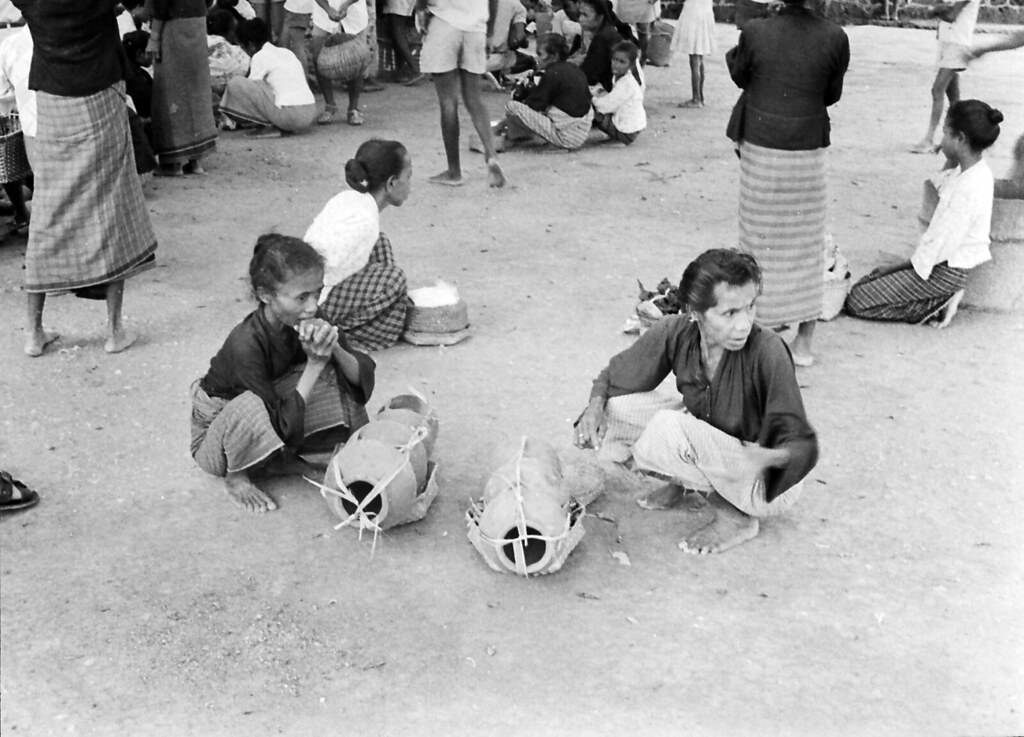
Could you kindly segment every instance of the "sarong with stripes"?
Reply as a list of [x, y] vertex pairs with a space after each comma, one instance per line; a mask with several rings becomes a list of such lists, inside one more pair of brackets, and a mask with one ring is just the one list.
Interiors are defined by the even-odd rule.
[[[285, 445], [273, 427], [266, 406], [260, 397], [249, 390], [231, 399], [211, 397], [201, 388], [200, 379], [192, 383], [191, 454], [199, 466], [208, 473], [223, 477], [229, 472], [241, 471], [259, 464]], [[321, 374], [305, 404], [304, 438], [322, 431], [344, 426], [352, 431], [368, 423], [365, 407], [339, 388], [336, 371], [329, 366]], [[294, 391], [303, 370], [303, 366], [298, 366], [275, 383], [278, 393]]]
[[264, 126], [272, 125], [283, 131], [290, 132], [301, 131], [313, 125], [317, 119], [318, 109], [315, 103], [280, 107], [276, 106], [273, 88], [264, 80], [252, 80], [241, 77], [229, 78], [218, 109], [231, 118], [244, 124]]
[[121, 280], [151, 266], [157, 243], [136, 170], [123, 81], [86, 97], [64, 97], [37, 91], [38, 131], [31, 145], [31, 160], [35, 177], [28, 245], [25, 256], [25, 291], [40, 293], [68, 290]]
[[572, 117], [557, 107], [552, 106], [545, 112], [537, 111], [518, 101], [509, 101], [506, 105], [506, 113], [523, 128], [554, 145], [565, 149], [572, 150], [580, 148], [586, 141], [592, 126], [593, 110], [589, 109], [584, 116], [577, 118]]
[[814, 320], [821, 315], [824, 277], [824, 246], [827, 206], [825, 179], [826, 148], [801, 151], [777, 150], [741, 142], [740, 152], [739, 242], [742, 249], [754, 255], [762, 270], [764, 290], [757, 302], [757, 322], [768, 328]]
[[967, 280], [968, 270], [949, 266], [944, 262], [935, 266], [927, 280], [921, 278], [911, 266], [879, 277], [865, 276], [852, 287], [844, 306], [847, 314], [864, 319], [918, 323], [940, 308], [958, 291], [964, 288]]

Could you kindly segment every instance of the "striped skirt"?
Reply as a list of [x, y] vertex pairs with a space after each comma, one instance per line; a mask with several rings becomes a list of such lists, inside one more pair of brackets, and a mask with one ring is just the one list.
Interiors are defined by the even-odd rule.
[[[510, 119], [523, 128], [525, 133], [537, 135], [553, 145], [570, 150], [579, 149], [586, 141], [592, 125], [593, 109], [588, 110], [585, 116], [577, 118], [572, 117], [557, 107], [551, 107], [545, 112], [539, 112], [518, 101], [509, 101], [506, 105], [506, 111]], [[515, 141], [515, 132], [509, 137]]]
[[769, 328], [815, 320], [821, 315], [824, 278], [824, 246], [827, 197], [825, 183], [826, 149], [791, 151], [771, 149], [743, 142], [740, 147], [739, 246], [755, 256], [763, 274], [763, 291], [757, 302], [757, 322]]
[[198, 158], [215, 147], [217, 134], [211, 103], [211, 81], [209, 67], [205, 17], [172, 19], [164, 23], [161, 45], [161, 60], [154, 63], [152, 106], [153, 147], [162, 164], [182, 163]]
[[40, 293], [69, 290], [121, 280], [150, 266], [157, 243], [136, 171], [123, 82], [86, 97], [63, 97], [37, 91], [38, 132], [30, 147], [35, 180], [28, 245], [25, 256], [25, 291]]
[[[239, 472], [260, 464], [286, 445], [273, 427], [264, 401], [253, 392], [247, 391], [230, 400], [208, 396], [197, 379], [191, 386], [192, 409], [190, 450], [195, 462], [207, 473], [222, 477], [231, 472]], [[369, 422], [365, 408], [340, 388], [335, 370], [329, 367], [322, 372], [305, 404], [304, 438], [326, 430], [339, 429], [339, 441], [345, 441], [350, 432]], [[278, 392], [283, 394], [294, 390], [303, 371], [301, 364], [276, 382]]]
[[311, 127], [317, 119], [318, 109], [315, 103], [280, 107], [276, 106], [273, 88], [264, 80], [252, 80], [242, 77], [234, 77], [228, 81], [219, 105], [220, 112], [243, 124], [262, 126], [272, 125], [282, 131], [297, 132]]
[[332, 287], [319, 309], [321, 317], [338, 327], [352, 347], [364, 351], [380, 350], [395, 345], [404, 330], [407, 309], [411, 303], [407, 295], [407, 282], [405, 273], [396, 265], [390, 240], [382, 232], [371, 252], [367, 264], [359, 271]]
[[948, 266], [945, 262], [934, 267], [928, 279], [923, 279], [910, 267], [879, 277], [865, 276], [852, 287], [844, 306], [845, 311], [852, 316], [872, 320], [920, 323], [941, 307], [959, 290], [964, 289], [967, 280], [968, 270]]

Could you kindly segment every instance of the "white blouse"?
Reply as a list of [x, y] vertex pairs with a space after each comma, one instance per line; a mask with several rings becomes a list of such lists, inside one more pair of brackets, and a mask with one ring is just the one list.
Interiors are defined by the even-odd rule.
[[380, 233], [379, 209], [373, 195], [346, 189], [329, 200], [305, 233], [304, 240], [314, 247], [325, 259], [322, 302], [326, 299], [330, 289], [365, 266]]

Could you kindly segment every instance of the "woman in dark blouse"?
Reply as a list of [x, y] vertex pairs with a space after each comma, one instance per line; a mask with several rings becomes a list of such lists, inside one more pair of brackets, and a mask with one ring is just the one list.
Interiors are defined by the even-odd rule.
[[580, 0], [579, 21], [584, 31], [592, 35], [584, 60], [580, 64], [580, 68], [585, 73], [589, 85], [599, 84], [607, 91], [611, 91], [613, 84], [613, 75], [611, 67], [612, 49], [623, 40], [637, 41], [629, 26], [623, 23], [616, 17], [608, 0]]
[[[639, 501], [646, 508], [666, 508], [677, 505], [689, 491], [704, 492], [716, 514], [712, 522], [679, 542], [680, 549], [696, 554], [720, 552], [755, 537], [759, 529], [758, 519], [788, 510], [802, 491], [802, 480], [815, 464], [819, 450], [815, 434], [806, 418], [790, 352], [780, 336], [754, 325], [756, 299], [761, 289], [760, 271], [752, 256], [730, 249], [713, 249], [702, 254], [685, 269], [679, 290], [689, 313], [662, 318], [632, 346], [614, 357], [594, 382], [589, 405], [576, 424], [576, 445], [598, 449], [603, 458], [625, 462], [631, 453], [637, 469], [668, 480], [669, 484]], [[682, 397], [667, 398], [653, 391], [671, 371]]]

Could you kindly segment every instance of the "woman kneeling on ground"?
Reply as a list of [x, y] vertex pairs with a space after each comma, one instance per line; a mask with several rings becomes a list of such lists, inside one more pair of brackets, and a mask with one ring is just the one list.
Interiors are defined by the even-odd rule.
[[845, 303], [845, 310], [849, 315], [868, 319], [920, 323], [938, 317], [937, 327], [944, 328], [952, 321], [962, 300], [969, 270], [991, 259], [989, 248], [994, 186], [993, 174], [983, 158], [983, 151], [995, 142], [1000, 132], [1001, 112], [978, 100], [963, 100], [952, 105], [945, 120], [940, 148], [946, 159], [944, 170], [930, 181], [937, 188], [939, 200], [928, 226], [910, 260], [878, 267], [852, 287]]
[[411, 302], [407, 294], [407, 281], [404, 272], [396, 265], [390, 241], [380, 230], [380, 212], [389, 205], [401, 206], [410, 194], [412, 165], [407, 149], [400, 142], [372, 139], [363, 143], [345, 166], [345, 179], [350, 188], [334, 196], [316, 217], [304, 237], [325, 258], [324, 288], [319, 315], [339, 329], [354, 346], [367, 351], [383, 349], [395, 344], [403, 332], [407, 309]]
[[304, 70], [297, 57], [290, 50], [274, 46], [270, 41], [269, 31], [263, 20], [257, 18], [239, 23], [236, 33], [242, 48], [252, 56], [248, 78], [234, 77], [228, 80], [219, 107], [220, 113], [243, 126], [258, 126], [251, 134], [257, 137], [274, 137], [301, 131], [313, 125], [318, 114], [314, 96], [309, 87]]
[[585, 73], [578, 67], [566, 61], [569, 51], [565, 37], [548, 33], [539, 40], [537, 50], [540, 81], [526, 92], [522, 98], [509, 101], [506, 106], [506, 117], [495, 130], [498, 151], [539, 137], [558, 147], [571, 150], [581, 147], [586, 141], [592, 124], [593, 114], [590, 91]]
[[323, 260], [313, 248], [298, 238], [268, 233], [258, 239], [249, 268], [251, 286], [260, 306], [231, 331], [221, 350], [212, 359], [206, 376], [192, 384], [191, 454], [205, 472], [224, 478], [229, 496], [237, 505], [258, 513], [277, 509], [274, 500], [252, 482], [258, 474], [309, 473], [313, 469], [297, 454], [330, 451], [368, 421], [365, 406], [373, 390], [375, 365], [371, 358], [350, 348], [335, 327], [315, 316], [323, 279]]
[[[779, 514], [790, 508], [801, 494], [804, 478], [818, 460], [817, 436], [807, 421], [790, 352], [780, 336], [755, 325], [755, 303], [761, 288], [761, 272], [753, 257], [733, 249], [711, 249], [686, 266], [679, 288], [687, 312], [662, 318], [629, 348], [613, 357], [594, 382], [590, 402], [576, 424], [576, 446], [599, 449], [599, 457], [622, 463], [632, 459], [636, 469], [670, 482], [637, 502], [646, 509], [666, 509], [680, 504], [691, 491], [705, 494], [715, 514], [713, 521], [678, 542], [683, 551], [699, 554], [722, 552], [757, 535], [760, 518]], [[682, 397], [662, 395], [653, 391], [671, 371]]]

